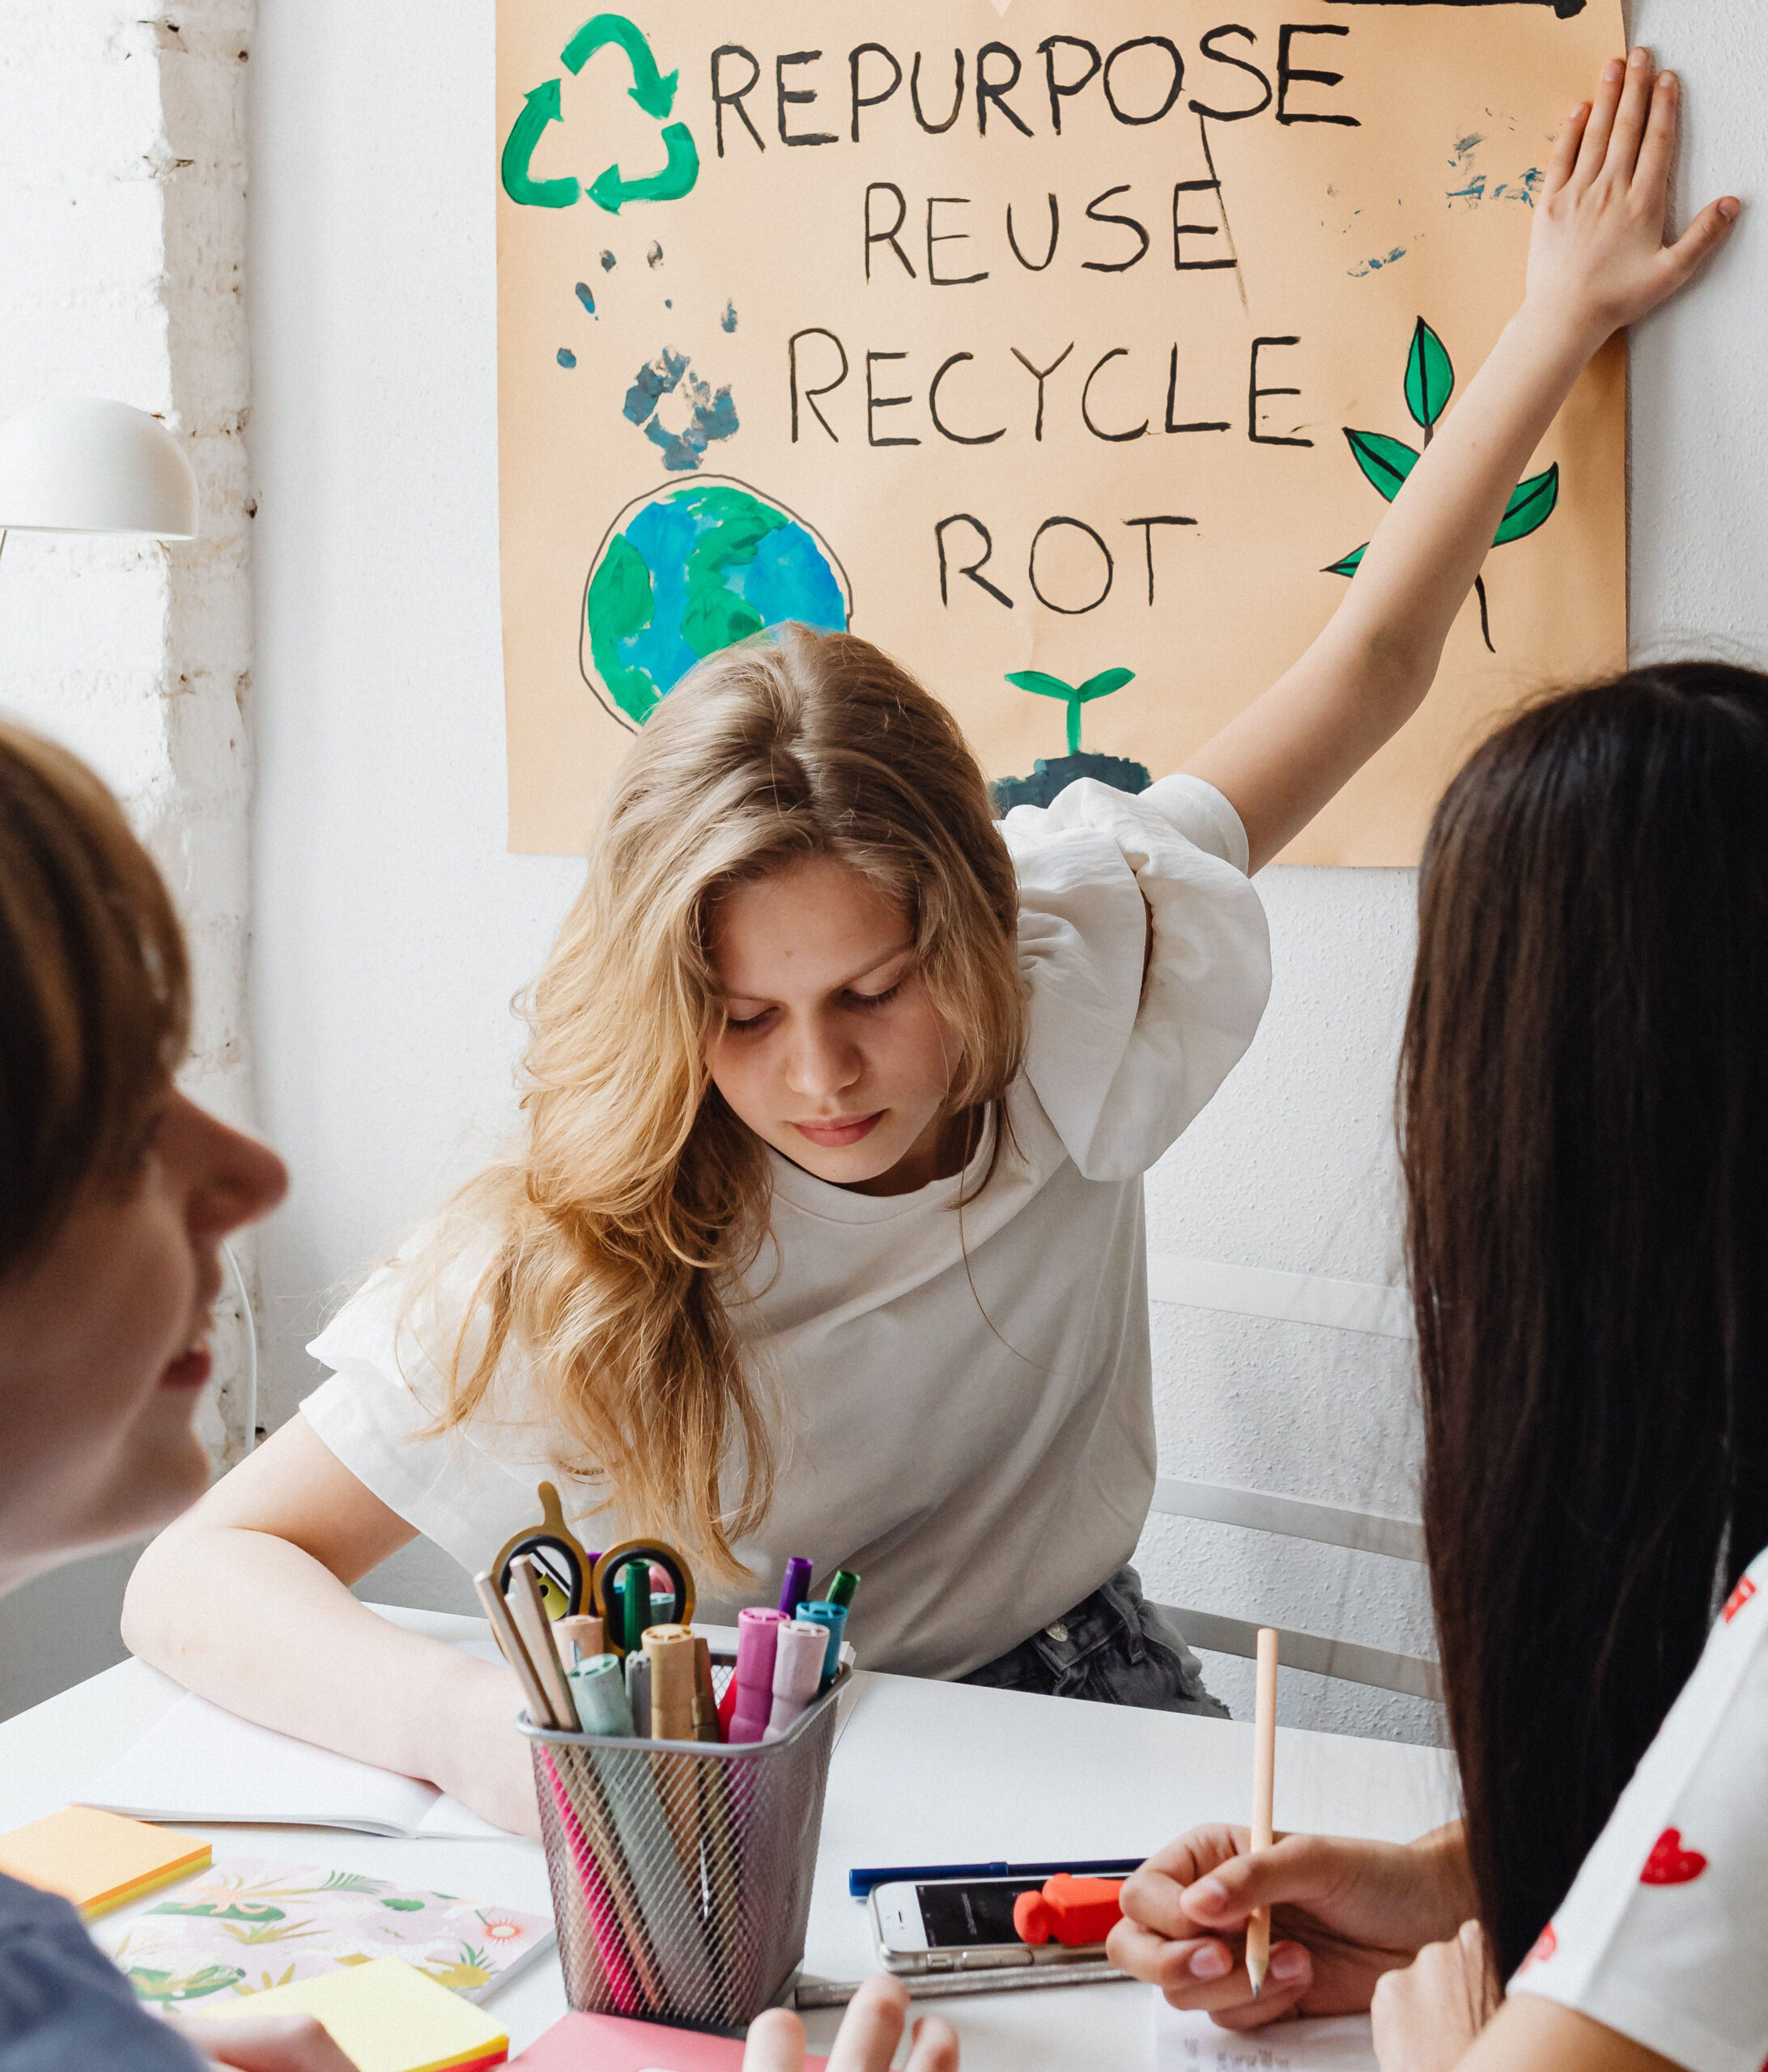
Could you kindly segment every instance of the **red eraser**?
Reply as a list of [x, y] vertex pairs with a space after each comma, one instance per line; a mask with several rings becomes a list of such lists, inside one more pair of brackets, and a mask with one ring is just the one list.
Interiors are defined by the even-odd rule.
[[1120, 1916], [1120, 1896], [1123, 1880], [1083, 1878], [1060, 1874], [1048, 1879], [1040, 1892], [1023, 1892], [1014, 1900], [1014, 1926], [1022, 1941], [1035, 1945], [1047, 1942], [1052, 1936], [1066, 1948], [1102, 1944]]

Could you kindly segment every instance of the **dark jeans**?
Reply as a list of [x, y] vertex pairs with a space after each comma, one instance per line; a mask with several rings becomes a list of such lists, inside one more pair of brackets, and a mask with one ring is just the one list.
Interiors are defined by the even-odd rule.
[[1204, 1688], [1201, 1664], [1162, 1611], [1144, 1599], [1137, 1571], [1126, 1565], [1065, 1615], [1001, 1655], [958, 1679], [971, 1684], [1227, 1718], [1229, 1711]]

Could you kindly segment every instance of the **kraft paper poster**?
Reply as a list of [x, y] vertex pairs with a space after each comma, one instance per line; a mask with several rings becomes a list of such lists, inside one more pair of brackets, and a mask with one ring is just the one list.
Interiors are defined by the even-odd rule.
[[[1006, 801], [1083, 771], [1133, 789], [1167, 771], [1283, 671], [1328, 619], [1388, 499], [1520, 298], [1533, 207], [1553, 134], [1625, 40], [1618, 0], [629, 0], [626, 12], [585, 15], [582, 0], [499, 0], [498, 88], [501, 546], [512, 847], [579, 851], [611, 771], [648, 713], [699, 656], [782, 618], [851, 626], [898, 656], [957, 711]], [[1426, 709], [1287, 852], [1296, 862], [1409, 864], [1443, 783], [1495, 715], [1533, 688], [1620, 665], [1626, 649], [1625, 354], [1617, 342], [1584, 378], [1528, 472]]]

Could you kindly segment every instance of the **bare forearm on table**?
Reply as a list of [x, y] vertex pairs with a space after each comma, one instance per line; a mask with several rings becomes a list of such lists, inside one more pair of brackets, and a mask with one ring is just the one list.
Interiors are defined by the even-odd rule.
[[124, 1638], [134, 1652], [189, 1688], [242, 1717], [382, 1767], [445, 1784], [450, 1723], [505, 1673], [435, 1640], [406, 1631], [363, 1607], [333, 1573], [304, 1550], [265, 1531], [219, 1525], [169, 1535], [144, 1554], [124, 1621]]

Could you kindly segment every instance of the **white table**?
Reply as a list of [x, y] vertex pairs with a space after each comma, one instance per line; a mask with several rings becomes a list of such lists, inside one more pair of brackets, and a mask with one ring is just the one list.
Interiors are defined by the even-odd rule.
[[[804, 1965], [810, 1973], [852, 1979], [875, 1968], [865, 1907], [848, 1896], [847, 1871], [856, 1864], [1134, 1857], [1195, 1824], [1247, 1817], [1252, 1756], [1250, 1726], [864, 1673], [834, 1754]], [[179, 1686], [130, 1661], [0, 1725], [0, 1830], [65, 1805], [179, 1698]], [[1276, 1811], [1281, 1825], [1404, 1840], [1453, 1815], [1453, 1769], [1441, 1751], [1280, 1730]], [[1152, 2061], [1148, 1995], [1139, 1985], [1117, 1985], [932, 2002], [961, 2032], [966, 2072], [1026, 2072], [1030, 2066], [1145, 2068]], [[550, 1912], [542, 1852], [528, 1841], [400, 1841], [335, 1829], [202, 1828], [217, 1857], [275, 1854], [461, 1893], [487, 1904]], [[556, 1955], [543, 1958], [490, 2003], [519, 2050], [565, 2010]], [[445, 1640], [485, 1637], [482, 1621], [404, 1611], [398, 1621]], [[840, 2019], [834, 2010], [805, 2018], [814, 2044], [826, 2047]]]

